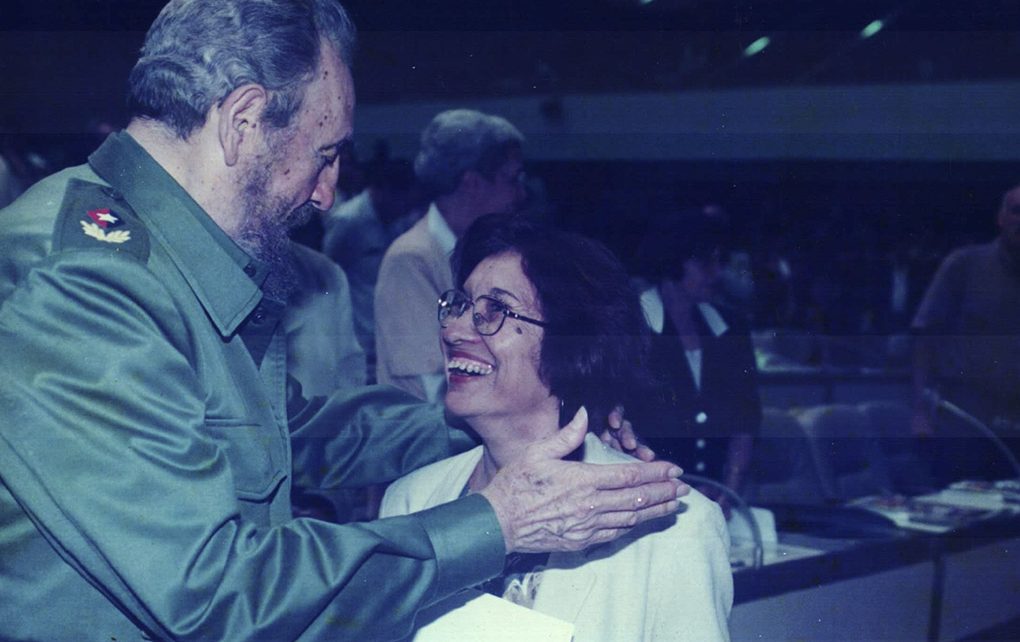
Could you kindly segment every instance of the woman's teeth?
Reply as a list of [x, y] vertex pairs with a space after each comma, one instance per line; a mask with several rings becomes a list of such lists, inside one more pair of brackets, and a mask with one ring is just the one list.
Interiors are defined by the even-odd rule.
[[493, 370], [492, 365], [470, 360], [459, 358], [450, 359], [447, 366], [449, 371], [454, 371], [474, 376], [482, 376], [490, 374]]

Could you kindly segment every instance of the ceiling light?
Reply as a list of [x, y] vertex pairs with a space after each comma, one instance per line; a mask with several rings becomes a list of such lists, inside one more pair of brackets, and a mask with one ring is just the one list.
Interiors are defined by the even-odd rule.
[[767, 47], [770, 43], [770, 37], [764, 36], [756, 40], [746, 47], [743, 53], [744, 57], [750, 57], [759, 53]]
[[882, 30], [884, 26], [884, 22], [880, 19], [876, 19], [863, 28], [860, 33], [860, 38], [865, 39], [870, 38]]

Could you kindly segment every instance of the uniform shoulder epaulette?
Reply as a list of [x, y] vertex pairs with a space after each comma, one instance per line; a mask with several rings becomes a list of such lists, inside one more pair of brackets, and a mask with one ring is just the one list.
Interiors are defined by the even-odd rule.
[[67, 186], [54, 229], [53, 251], [72, 249], [90, 249], [101, 248], [116, 252], [123, 252], [144, 261], [149, 257], [149, 233], [119, 192], [108, 186], [72, 178]]

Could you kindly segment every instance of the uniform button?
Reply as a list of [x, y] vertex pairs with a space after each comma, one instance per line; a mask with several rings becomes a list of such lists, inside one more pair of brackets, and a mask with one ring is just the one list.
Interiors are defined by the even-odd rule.
[[695, 419], [696, 423], [700, 424], [704, 424], [707, 420], [708, 416], [704, 411], [697, 413]]
[[261, 308], [257, 308], [254, 313], [252, 317], [254, 323], [259, 324], [263, 323], [265, 319], [265, 315]]
[[246, 275], [250, 277], [254, 276], [256, 272], [256, 268], [253, 264], [249, 263], [249, 264], [245, 265], [243, 269]]
[[706, 466], [704, 462], [700, 461], [696, 463], [695, 470], [699, 472], [703, 472], [704, 471]]
[[706, 445], [706, 441], [703, 439], [698, 438], [695, 443], [697, 449], [704, 449]]

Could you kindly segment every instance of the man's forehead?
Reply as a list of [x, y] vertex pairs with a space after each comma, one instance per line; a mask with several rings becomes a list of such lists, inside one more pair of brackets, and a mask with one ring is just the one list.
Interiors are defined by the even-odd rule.
[[352, 124], [355, 101], [353, 82], [348, 68], [337, 58], [325, 55], [323, 60], [316, 70], [316, 76], [309, 87], [305, 97], [303, 108], [306, 116], [306, 125], [313, 127], [316, 137], [321, 137], [323, 146], [335, 146], [349, 137]]

